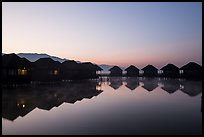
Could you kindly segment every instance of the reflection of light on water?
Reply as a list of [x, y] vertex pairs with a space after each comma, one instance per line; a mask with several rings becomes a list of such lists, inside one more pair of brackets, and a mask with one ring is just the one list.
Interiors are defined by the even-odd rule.
[[55, 92], [54, 97], [57, 97], [57, 94]]
[[26, 105], [26, 101], [23, 99], [19, 99], [17, 102], [17, 107], [25, 108], [26, 107], [25, 103]]
[[183, 85], [179, 85], [180, 89], [184, 89], [184, 86]]
[[140, 87], [141, 86], [144, 86], [144, 83], [143, 82], [139, 82]]
[[[48, 85], [42, 88], [41, 86], [34, 86], [34, 89], [30, 88], [30, 92], [24, 92], [24, 88], [20, 89], [23, 91], [10, 92], [4, 91], [3, 102], [5, 104], [2, 115], [6, 118], [2, 118], [3, 132], [8, 132], [15, 133], [14, 130], [19, 131], [23, 134], [26, 126], [26, 133], [36, 132], [32, 130], [39, 127], [40, 132], [50, 134], [50, 131], [56, 131], [56, 133], [62, 133], [62, 129], [58, 129], [57, 127], [70, 127], [64, 129], [63, 133], [72, 133], [73, 129], [78, 133], [82, 130], [77, 128], [83, 123], [89, 123], [87, 124], [92, 130], [92, 127], [96, 127], [98, 131], [102, 130], [97, 127], [97, 123], [105, 124], [99, 127], [106, 127], [106, 123], [104, 123], [105, 120], [110, 121], [110, 126], [108, 126], [107, 130], [118, 128], [124, 128], [124, 132], [130, 129], [137, 131], [141, 126], [140, 124], [136, 127], [138, 123], [141, 123], [144, 128], [142, 132], [146, 133], [152, 130], [151, 127], [154, 127], [156, 122], [158, 133], [162, 127], [163, 129], [164, 122], [172, 121], [176, 121], [178, 126], [174, 126], [175, 122], [171, 127], [176, 133], [180, 130], [184, 130], [186, 124], [189, 128], [185, 129], [187, 131], [192, 128], [197, 127], [198, 122], [202, 120], [201, 113], [202, 115], [202, 101], [200, 95], [196, 96], [202, 89], [201, 83], [193, 82], [182, 82], [182, 84], [177, 80], [173, 80], [166, 81], [154, 79], [141, 78], [142, 81], [137, 80], [140, 78], [128, 78], [127, 81], [122, 81], [123, 85], [128, 83], [130, 88], [122, 86], [114, 90], [107, 85], [113, 81], [102, 81], [98, 83], [64, 83], [60, 87], [56, 87]], [[153, 89], [156, 84], [166, 87], [164, 89], [156, 88], [149, 92], [144, 88], [137, 84], [148, 86], [153, 86]], [[185, 91], [176, 93], [178, 88], [185, 89]], [[121, 80], [116, 80], [115, 82], [121, 84]], [[49, 125], [49, 123], [55, 123], [54, 127]], [[192, 98], [185, 95], [186, 94], [190, 94]], [[154, 121], [148, 122], [147, 118]], [[66, 131], [70, 128], [74, 128], [69, 131]], [[9, 100], [8, 96], [12, 99], [16, 100]], [[38, 125], [43, 125], [43, 129]], [[167, 127], [165, 130], [170, 131]], [[199, 91], [194, 89], [199, 88]], [[122, 125], [119, 120], [122, 120]], [[102, 129], [103, 132], [107, 129]], [[36, 125], [32, 126], [34, 122]], [[113, 92], [117, 90], [119, 92]], [[183, 115], [185, 117], [179, 117]], [[119, 122], [119, 124], [113, 124]], [[8, 131], [12, 129], [14, 131]], [[11, 124], [12, 128], [9, 127]], [[92, 98], [92, 100], [87, 101]]]
[[101, 81], [101, 86], [110, 85], [110, 82], [108, 81], [103, 81], [102, 83]]
[[[22, 108], [25, 108], [26, 107], [25, 104], [22, 104]], [[21, 104], [17, 103], [17, 106], [20, 107], [21, 107]]]
[[177, 79], [180, 81], [185, 81], [185, 79], [179, 78]]
[[102, 90], [102, 86], [98, 85], [96, 86], [96, 90]]
[[161, 87], [165, 87], [163, 86], [165, 85], [160, 82], [158, 82], [158, 86]]

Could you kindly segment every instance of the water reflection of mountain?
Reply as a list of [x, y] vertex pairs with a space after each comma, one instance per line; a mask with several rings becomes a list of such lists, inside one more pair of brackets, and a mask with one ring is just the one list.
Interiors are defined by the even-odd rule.
[[158, 79], [156, 78], [143, 78], [140, 80], [143, 84], [143, 86], [142, 87], [148, 91], [152, 91], [156, 88], [158, 87]]
[[195, 96], [201, 93], [202, 91], [202, 81], [193, 81], [187, 80], [184, 80], [180, 81], [181, 86], [180, 84], [180, 90], [185, 93], [189, 95], [190, 96]]
[[171, 94], [178, 90], [180, 87], [180, 83], [178, 79], [171, 79], [173, 78], [164, 79], [166, 78], [162, 79], [161, 78], [160, 82], [163, 86], [161, 88]]
[[139, 80], [136, 78], [132, 77], [128, 77], [126, 80], [126, 84], [127, 83], [125, 86], [131, 90], [132, 90], [136, 89], [139, 85]]
[[12, 121], [16, 119], [19, 116], [24, 116], [30, 112], [37, 107], [41, 109], [48, 110], [52, 109], [53, 107], [57, 107], [61, 105], [61, 104], [65, 102], [70, 103], [74, 103], [81, 100], [85, 98], [89, 99], [100, 94], [103, 90], [97, 90], [96, 87], [98, 83], [96, 82], [84, 82], [80, 83], [63, 83], [51, 85], [29, 85], [24, 87], [10, 88], [3, 88], [2, 99], [2, 117]]
[[117, 89], [124, 84], [122, 82], [122, 77], [110, 77], [109, 79], [110, 81], [110, 85], [109, 86], [116, 90]]

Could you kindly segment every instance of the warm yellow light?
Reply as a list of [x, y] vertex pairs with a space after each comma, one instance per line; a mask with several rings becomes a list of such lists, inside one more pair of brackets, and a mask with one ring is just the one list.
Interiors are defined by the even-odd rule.
[[23, 103], [22, 107], [24, 108], [25, 106]]
[[28, 71], [25, 69], [18, 69], [18, 75], [27, 75]]
[[58, 73], [58, 70], [54, 70], [54, 75], [58, 75], [59, 71]]

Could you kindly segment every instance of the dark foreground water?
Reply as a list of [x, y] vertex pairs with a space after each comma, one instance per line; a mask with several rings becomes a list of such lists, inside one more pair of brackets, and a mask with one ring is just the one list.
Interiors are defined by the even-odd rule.
[[84, 134], [163, 134], [202, 134], [202, 81], [193, 81], [170, 79], [162, 79], [156, 78], [152, 79], [142, 78], [103, 78], [102, 81], [95, 81], [67, 82], [44, 84], [33, 84], [11, 88], [3, 88], [2, 97], [2, 134]]

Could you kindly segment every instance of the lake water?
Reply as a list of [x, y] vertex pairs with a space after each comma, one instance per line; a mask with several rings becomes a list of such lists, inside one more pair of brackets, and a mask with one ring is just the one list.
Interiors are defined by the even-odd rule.
[[176, 79], [144, 78], [110, 78], [104, 77], [99, 80], [95, 80], [72, 82], [66, 82], [43, 84], [32, 84], [14, 87], [13, 88], [3, 87], [2, 98], [2, 135], [13, 134], [46, 134], [50, 135], [63, 134], [134, 134], [138, 135], [159, 134], [189, 134], [202, 135], [202, 81], [193, 81]]

